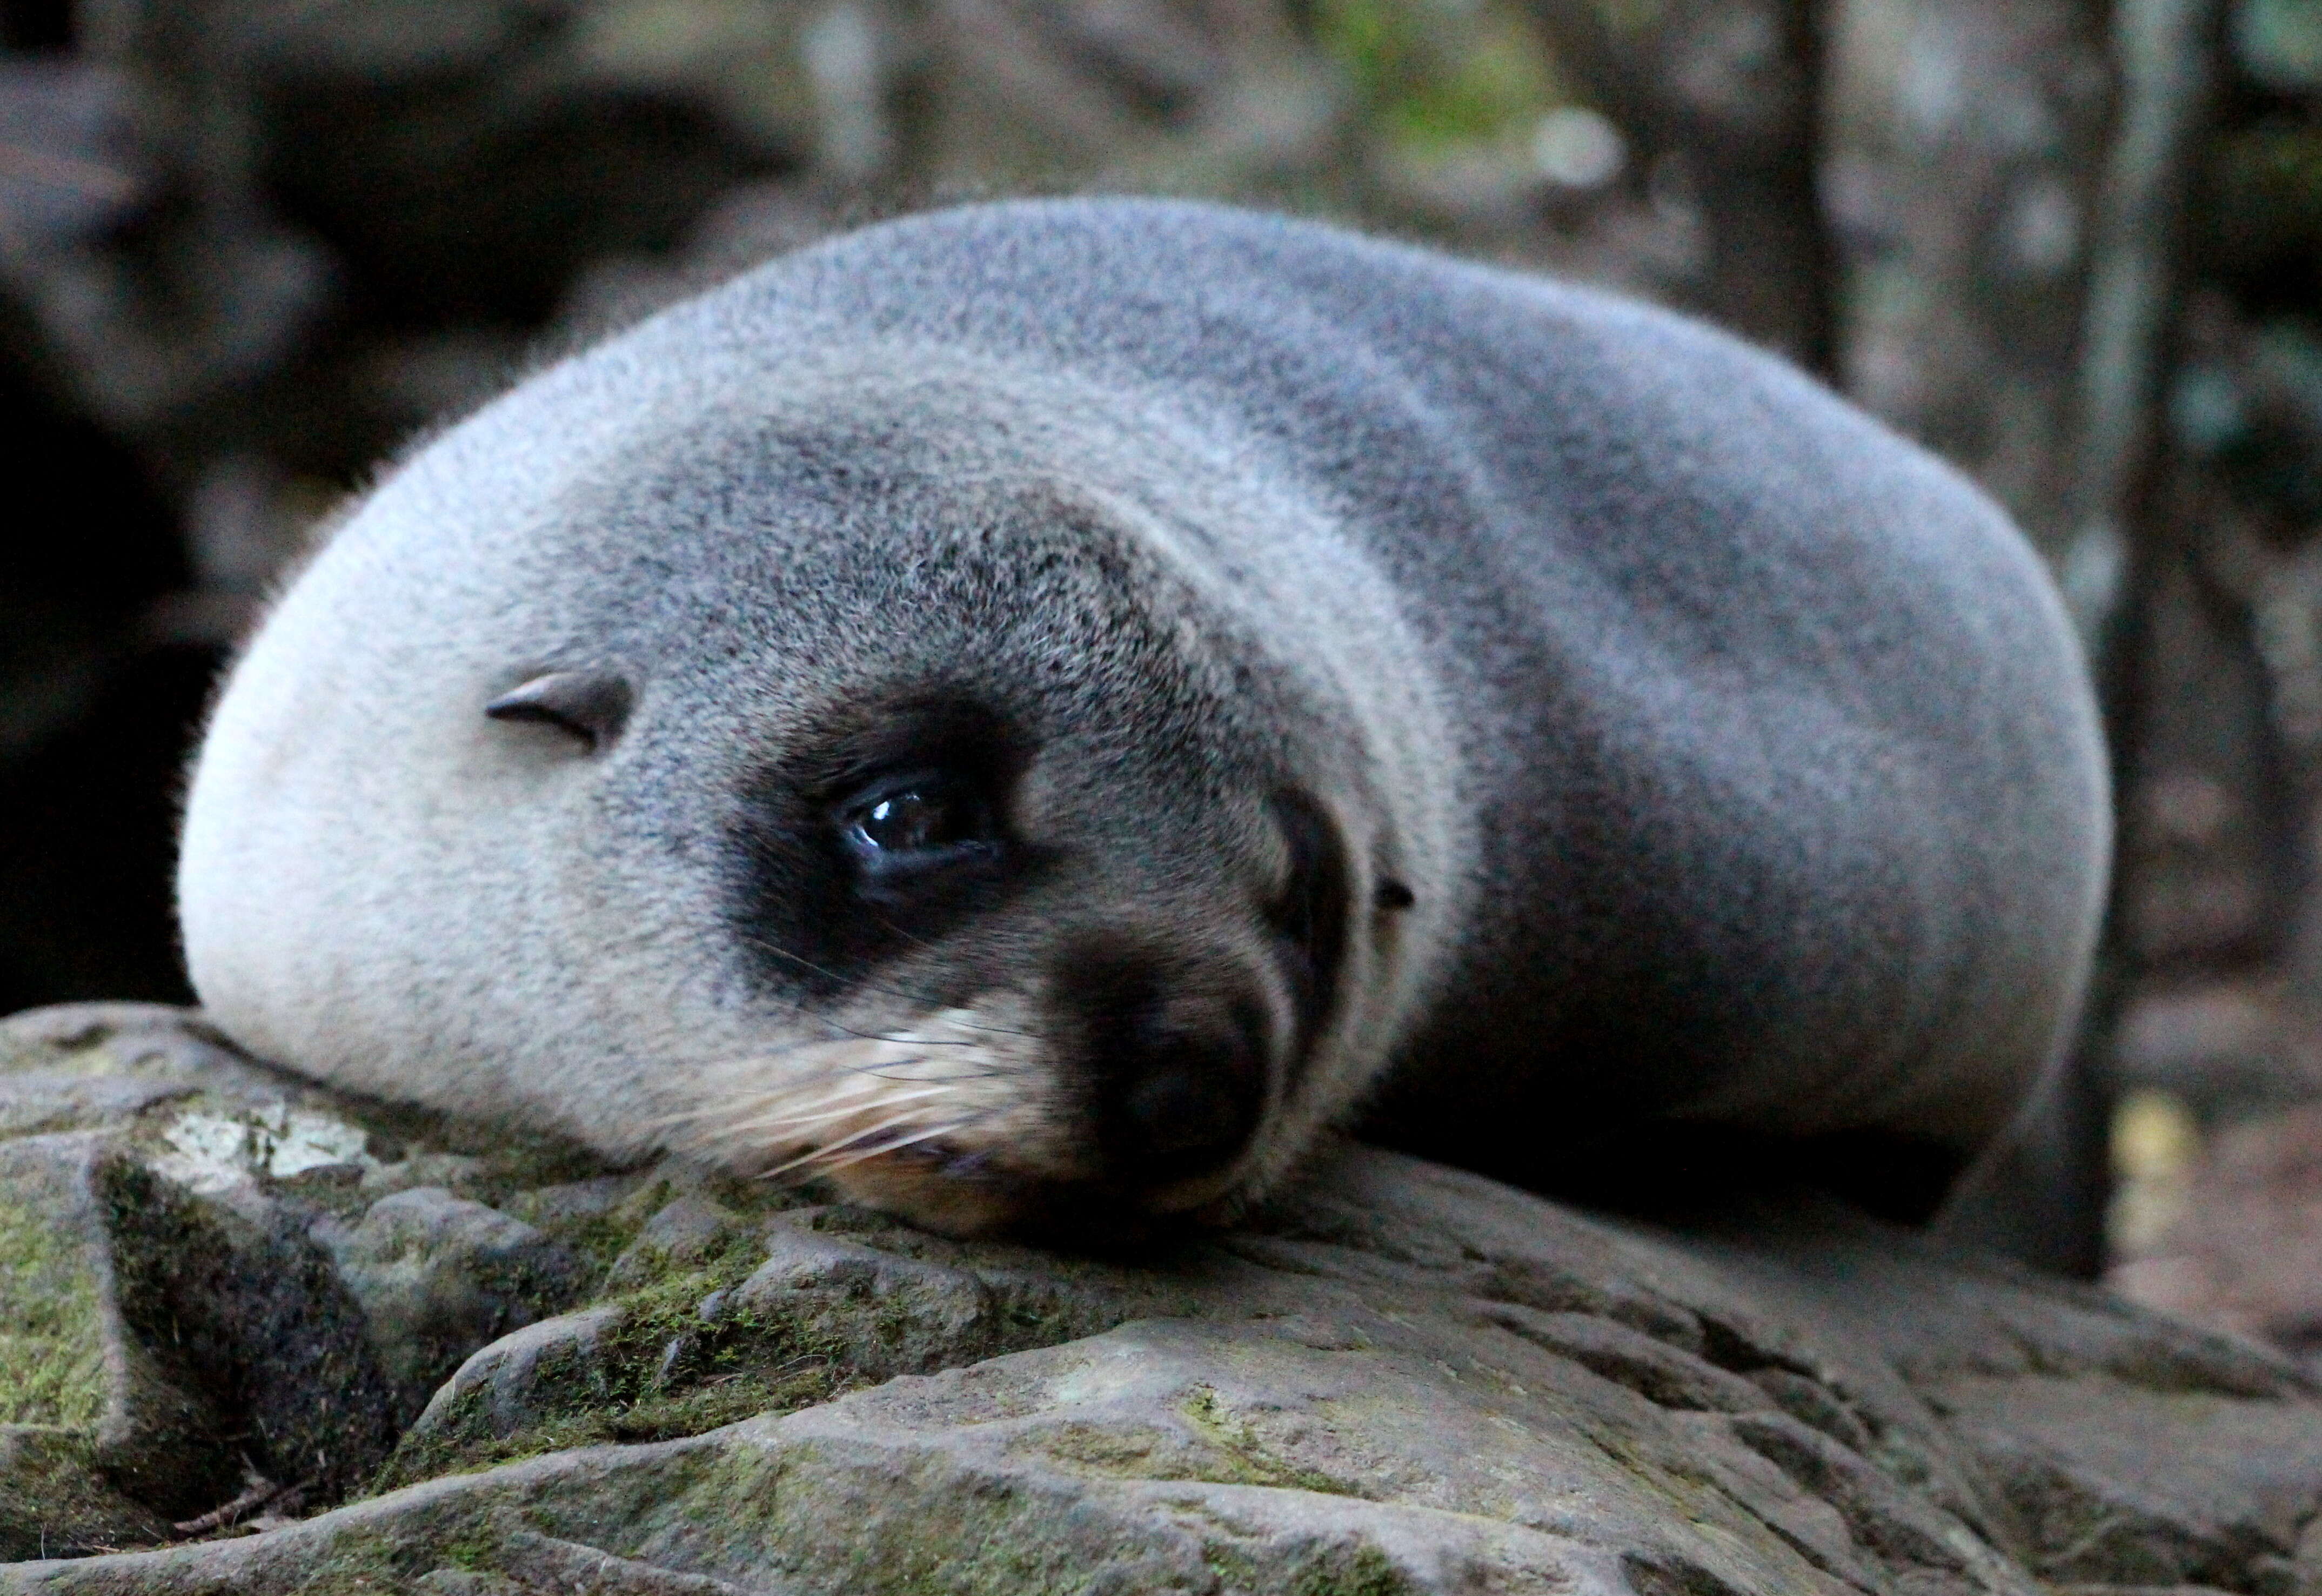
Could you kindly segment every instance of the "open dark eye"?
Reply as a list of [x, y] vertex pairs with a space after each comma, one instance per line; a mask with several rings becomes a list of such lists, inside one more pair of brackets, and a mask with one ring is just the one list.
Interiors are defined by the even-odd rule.
[[996, 825], [991, 805], [979, 791], [956, 778], [942, 773], [932, 773], [884, 782], [841, 807], [838, 818], [844, 838], [865, 863], [880, 869], [937, 863], [991, 853], [997, 845]]

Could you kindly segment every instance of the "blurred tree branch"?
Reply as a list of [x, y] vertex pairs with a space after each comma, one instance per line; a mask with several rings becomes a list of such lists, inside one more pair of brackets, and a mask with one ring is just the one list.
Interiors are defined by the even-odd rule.
[[1705, 219], [1707, 260], [1693, 308], [1830, 378], [1837, 364], [1837, 260], [1820, 199], [1817, 175], [1824, 141], [1824, 19], [1819, 0], [1671, 0], [1661, 7], [1617, 6], [1605, 0], [1531, 0], [1533, 14], [1565, 67], [1629, 136], [1656, 183], [1679, 186]]
[[[2155, 618], [2162, 587], [2182, 563], [2186, 536], [2163, 492], [2168, 465], [2167, 390], [2187, 294], [2188, 223], [2206, 133], [2214, 112], [2226, 9], [2223, 0], [2117, 0], [2111, 24], [2117, 87], [2113, 132], [2090, 249], [2068, 489], [2072, 531], [2061, 570], [2066, 598], [2089, 649], [2102, 691], [2113, 757], [2116, 815], [2130, 813], [2134, 782], [2144, 768], [2156, 658]], [[2135, 854], [2117, 849], [2112, 911], [2071, 1081], [2068, 1133], [2091, 1151], [2105, 1145], [2117, 1072], [2118, 1032], [2136, 957], [2127, 932]], [[2084, 1159], [2082, 1211], [2101, 1213], [2104, 1166]], [[2094, 1232], [2077, 1239], [2091, 1272], [2102, 1263], [2103, 1236]]]
[[[2066, 593], [2098, 657], [2131, 653], [2108, 642], [2113, 628], [2129, 624], [2145, 561], [2139, 552], [2171, 537], [2165, 517], [2154, 515], [2162, 465], [2164, 389], [2184, 292], [2187, 215], [2212, 106], [2225, 11], [2220, 0], [2119, 0], [2113, 24], [2119, 84], [2115, 128], [2091, 248], [2077, 393], [2071, 488], [2074, 530], [2065, 565]], [[2116, 707], [2129, 697], [2123, 683], [2115, 692]]]

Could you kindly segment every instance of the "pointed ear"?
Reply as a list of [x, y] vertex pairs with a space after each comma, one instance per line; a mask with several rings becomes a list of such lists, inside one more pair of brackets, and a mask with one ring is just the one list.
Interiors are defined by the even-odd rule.
[[630, 683], [621, 673], [610, 670], [594, 669], [552, 672], [531, 679], [486, 703], [483, 713], [498, 721], [548, 723], [573, 734], [586, 744], [588, 752], [602, 752], [620, 735], [630, 712], [634, 696]]

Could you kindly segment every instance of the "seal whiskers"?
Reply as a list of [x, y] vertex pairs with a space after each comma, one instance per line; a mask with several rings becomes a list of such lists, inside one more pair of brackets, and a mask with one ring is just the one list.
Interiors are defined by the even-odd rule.
[[[916, 1024], [873, 1034], [828, 1021], [842, 1035], [710, 1067], [689, 1089], [700, 1103], [669, 1115], [664, 1122], [681, 1145], [745, 1172], [765, 1177], [809, 1178], [956, 1135], [1022, 1105], [1022, 1093], [1012, 1082], [1033, 1064], [999, 1053], [998, 1045], [1025, 1047], [1036, 1040], [1025, 1030], [986, 1025], [974, 1007], [952, 1007], [927, 1015]], [[937, 1046], [965, 1050], [970, 1056], [930, 1053]], [[1008, 1152], [1003, 1145], [981, 1145], [955, 1151]]]

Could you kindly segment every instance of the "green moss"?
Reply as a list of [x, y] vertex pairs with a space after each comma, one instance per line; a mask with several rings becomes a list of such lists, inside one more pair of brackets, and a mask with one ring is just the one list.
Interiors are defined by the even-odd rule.
[[169, 1527], [157, 1514], [119, 1494], [98, 1473], [89, 1436], [69, 1431], [31, 1427], [0, 1432], [0, 1563], [136, 1548], [167, 1539]]
[[[887, 1481], [878, 1494], [888, 1501], [923, 1503], [923, 1511], [865, 1510], [855, 1475], [859, 1462], [845, 1453], [826, 1459], [818, 1442], [786, 1446], [771, 1468], [763, 1452], [699, 1477], [684, 1504], [687, 1517], [763, 1546], [787, 1548], [799, 1588], [871, 1592], [882, 1596], [1068, 1596], [1120, 1588], [1119, 1569], [1089, 1555], [1085, 1540], [1056, 1519], [1056, 1498], [992, 1480], [964, 1485], [944, 1459], [902, 1455], [893, 1461], [900, 1476]], [[1186, 1588], [1175, 1581], [1155, 1591]]]
[[493, 1433], [486, 1392], [475, 1391], [429, 1433], [407, 1435], [368, 1488], [375, 1492], [439, 1474], [488, 1467], [536, 1455], [597, 1444], [654, 1441], [691, 1436], [761, 1413], [790, 1411], [821, 1401], [862, 1382], [843, 1361], [843, 1345], [807, 1320], [746, 1311], [731, 1312], [705, 1324], [699, 1309], [703, 1298], [740, 1282], [758, 1261], [753, 1251], [736, 1245], [700, 1266], [673, 1274], [611, 1300], [620, 1311], [559, 1382], [553, 1375], [533, 1400], [533, 1421], [507, 1436]]
[[670, 1202], [677, 1190], [670, 1180], [663, 1178], [645, 1181], [626, 1195], [611, 1211], [610, 1216], [616, 1222], [640, 1227], [655, 1213]]
[[97, 1282], [83, 1239], [76, 1228], [59, 1225], [54, 1214], [0, 1200], [0, 1423], [91, 1428], [102, 1416], [107, 1400]]
[[1300, 1564], [1282, 1588], [1291, 1596], [1410, 1596], [1414, 1588], [1403, 1573], [1385, 1554], [1366, 1542], [1350, 1547], [1330, 1547]]
[[444, 1564], [469, 1571], [494, 1571], [498, 1567], [498, 1545], [493, 1537], [480, 1532], [472, 1532], [449, 1539], [438, 1548], [437, 1555]]
[[417, 1571], [411, 1567], [408, 1553], [381, 1535], [343, 1531], [332, 1537], [327, 1555], [289, 1588], [295, 1596], [377, 1596], [380, 1593], [407, 1591]]
[[[611, 1208], [594, 1213], [561, 1213], [534, 1199], [534, 1191], [517, 1191], [498, 1204], [513, 1216], [533, 1225], [578, 1254], [600, 1281], [617, 1260], [630, 1251], [648, 1220], [680, 1193], [677, 1185], [666, 1178], [643, 1181]], [[655, 1258], [641, 1255], [632, 1261], [651, 1274], [661, 1272], [652, 1265], [663, 1261], [690, 1270], [717, 1262], [737, 1251], [758, 1248], [758, 1222], [772, 1213], [796, 1206], [803, 1200], [793, 1190], [713, 1174], [690, 1189], [695, 1195], [728, 1211], [735, 1222], [708, 1246]]]
[[1312, 1548], [1287, 1570], [1257, 1557], [1238, 1546], [1215, 1542], [1204, 1547], [1204, 1561], [1228, 1591], [1283, 1592], [1284, 1596], [1412, 1596], [1415, 1587], [1394, 1563], [1370, 1543], [1339, 1544]]
[[[1310, 1542], [1284, 1556], [1220, 1521], [1203, 1551], [1216, 1585], [1196, 1570], [1165, 1576], [1176, 1531], [1124, 1519], [1108, 1537], [1092, 1523], [1057, 1517], [1062, 1501], [1054, 1492], [959, 1467], [938, 1451], [899, 1450], [876, 1465], [877, 1490], [865, 1496], [860, 1451], [846, 1442], [798, 1436], [774, 1446], [750, 1445], [704, 1454], [684, 1485], [660, 1497], [689, 1523], [757, 1548], [782, 1548], [785, 1567], [767, 1570], [772, 1583], [896, 1596], [1071, 1596], [1124, 1588], [1127, 1569], [1140, 1565], [1139, 1591], [1222, 1590], [1248, 1596], [1283, 1591], [1303, 1596], [1410, 1596], [1412, 1587], [1376, 1549], [1352, 1539]], [[1197, 1500], [1180, 1505], [1192, 1517], [1209, 1516]]]
[[1211, 1542], [1203, 1547], [1203, 1559], [1227, 1592], [1282, 1592], [1285, 1596], [1412, 1596], [1415, 1587], [1399, 1568], [1376, 1547], [1366, 1542], [1340, 1543], [1311, 1547], [1286, 1569], [1233, 1543]]
[[1085, 1299], [1067, 1295], [1040, 1296], [1019, 1291], [1003, 1295], [994, 1310], [1002, 1326], [1001, 1338], [1009, 1350], [1027, 1350], [1058, 1345], [1102, 1333], [1120, 1322], [1125, 1314], [1103, 1298]]
[[1364, 1498], [1368, 1494], [1346, 1481], [1274, 1456], [1256, 1430], [1226, 1409], [1212, 1387], [1200, 1386], [1179, 1407], [1180, 1413], [1213, 1449], [1213, 1456], [1220, 1462], [1217, 1471], [1182, 1476], [1221, 1482], [1295, 1489], [1327, 1494]]
[[813, 1200], [800, 1187], [772, 1180], [745, 1178], [714, 1170], [701, 1176], [700, 1195], [747, 1218], [763, 1218], [799, 1208]]
[[1166, 1461], [1156, 1460], [1156, 1454], [1167, 1455], [1170, 1437], [1146, 1427], [1108, 1427], [1067, 1422], [1039, 1434], [1038, 1449], [1049, 1458], [1104, 1477], [1121, 1479], [1179, 1479], [1190, 1477]]
[[634, 1240], [641, 1223], [608, 1213], [546, 1218], [537, 1221], [538, 1228], [570, 1249], [590, 1267], [593, 1276], [599, 1279]]
[[765, 1413], [791, 1411], [828, 1399], [851, 1385], [824, 1364], [810, 1367], [738, 1375], [606, 1408], [562, 1411], [506, 1436], [485, 1436], [461, 1443], [413, 1446], [399, 1449], [370, 1489], [380, 1491], [443, 1474], [482, 1470], [538, 1455], [591, 1446], [642, 1443], [683, 1438]]
[[574, 1144], [535, 1135], [504, 1133], [479, 1138], [471, 1130], [446, 1128], [442, 1149], [486, 1159], [485, 1167], [473, 1178], [471, 1197], [497, 1208], [522, 1191], [588, 1179], [613, 1172], [602, 1159]]
[[1363, 1496], [1360, 1491], [1325, 1473], [1296, 1465], [1269, 1453], [1248, 1427], [1219, 1413], [1214, 1393], [1205, 1388], [1181, 1409], [1197, 1430], [1201, 1444], [1189, 1449], [1179, 1436], [1145, 1427], [1112, 1427], [1068, 1422], [1041, 1432], [1037, 1444], [1047, 1458], [1083, 1473], [1115, 1480], [1186, 1481], [1301, 1490], [1335, 1495]]

